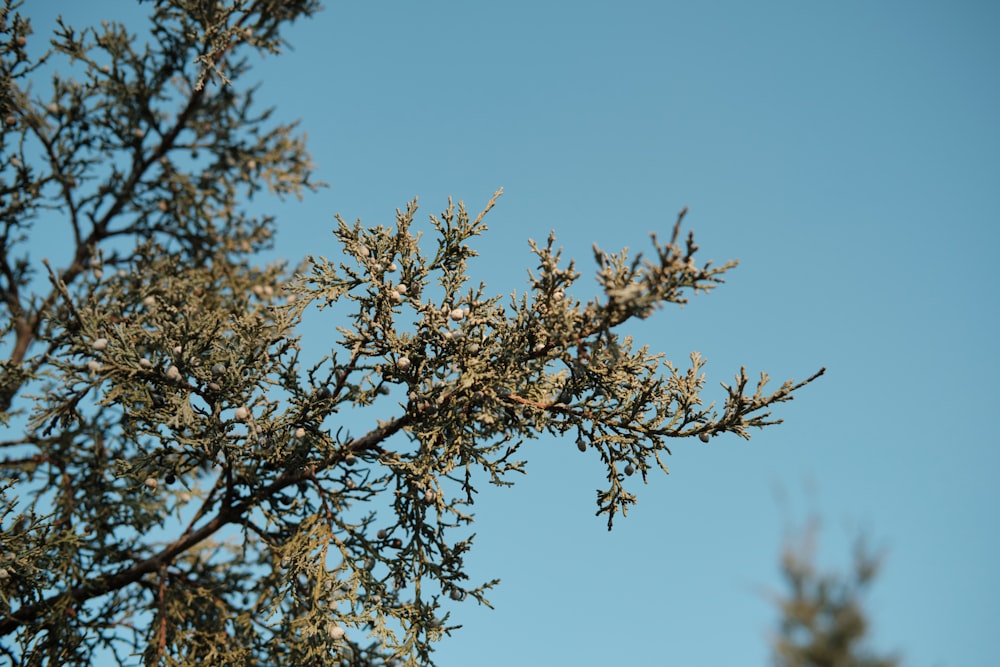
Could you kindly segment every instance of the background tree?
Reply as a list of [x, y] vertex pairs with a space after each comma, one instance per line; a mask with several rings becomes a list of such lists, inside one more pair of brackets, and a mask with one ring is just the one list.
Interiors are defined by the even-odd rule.
[[788, 594], [774, 598], [782, 617], [779, 632], [773, 642], [773, 664], [777, 667], [898, 667], [899, 659], [893, 656], [879, 657], [865, 645], [869, 628], [868, 615], [864, 608], [864, 595], [877, 576], [882, 557], [870, 550], [865, 540], [856, 541], [851, 573], [819, 572], [815, 564], [816, 525], [812, 524], [803, 533], [800, 543], [789, 542], [784, 549], [781, 562], [783, 576], [788, 586]]
[[[242, 84], [247, 54], [279, 51], [281, 26], [317, 10], [315, 2], [164, 0], [151, 5], [148, 41], [113, 23], [81, 30], [61, 24], [45, 57], [29, 59], [30, 26], [9, 0], [3, 8], [0, 277], [3, 317], [0, 411], [4, 425], [0, 511], [0, 651], [15, 664], [87, 664], [96, 653], [127, 663], [140, 653], [148, 664], [429, 664], [432, 643], [452, 629], [441, 599], [479, 601], [495, 582], [469, 583], [463, 560], [472, 544], [470, 507], [481, 482], [504, 485], [522, 468], [521, 444], [544, 433], [570, 437], [606, 469], [607, 486], [597, 492], [597, 512], [612, 520], [636, 501], [629, 487], [662, 463], [670, 439], [736, 433], [776, 423], [768, 409], [823, 373], [767, 393], [741, 369], [718, 406], [702, 404], [703, 360], [695, 353], [683, 368], [618, 333], [624, 323], [713, 288], [735, 263], [698, 265], [693, 237], [681, 235], [682, 211], [666, 244], [654, 237], [650, 259], [594, 251], [602, 295], [582, 302], [569, 292], [580, 275], [550, 239], [531, 246], [537, 262], [526, 293], [504, 301], [468, 278], [471, 245], [496, 197], [475, 218], [459, 203], [430, 218], [431, 244], [420, 242], [414, 201], [398, 212], [393, 226], [364, 227], [338, 219], [336, 260], [308, 257], [296, 270], [253, 262], [273, 237], [274, 221], [246, 210], [260, 189], [297, 196], [314, 187], [310, 159], [293, 126], [273, 123]], [[338, 327], [334, 347], [319, 362], [304, 363], [296, 327], [314, 305]], [[73, 253], [63, 267], [32, 257], [32, 237], [69, 234]], [[32, 89], [41, 73], [55, 72], [45, 93]], [[354, 436], [344, 426], [368, 418], [372, 427]]]

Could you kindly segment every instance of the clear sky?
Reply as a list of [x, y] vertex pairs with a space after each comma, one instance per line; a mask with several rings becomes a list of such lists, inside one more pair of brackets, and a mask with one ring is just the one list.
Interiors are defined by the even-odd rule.
[[[827, 367], [828, 374], [777, 411], [787, 422], [744, 441], [732, 436], [675, 445], [670, 474], [639, 490], [639, 506], [610, 533], [594, 514], [594, 489], [603, 482], [600, 463], [568, 442], [545, 440], [528, 444], [529, 474], [512, 489], [484, 493], [478, 507], [477, 546], [470, 560], [475, 579], [502, 578], [492, 611], [464, 604], [451, 619], [466, 626], [438, 646], [441, 667], [532, 665], [766, 665], [776, 615], [766, 592], [781, 590], [777, 560], [788, 525], [821, 515], [820, 564], [846, 567], [851, 541], [862, 530], [889, 552], [870, 601], [876, 647], [899, 650], [909, 667], [1000, 665], [1000, 520], [1000, 442], [993, 388], [1000, 375], [997, 256], [1000, 234], [1000, 4], [983, 1], [774, 1], [386, 1], [328, 2], [325, 12], [287, 33], [294, 50], [255, 69], [262, 101], [276, 105], [279, 119], [300, 119], [327, 189], [291, 206], [265, 204], [280, 215], [276, 254], [296, 261], [307, 253], [335, 255], [332, 214], [391, 225], [394, 209], [418, 195], [425, 213], [439, 212], [450, 194], [478, 210], [499, 185], [506, 189], [472, 271], [501, 294], [525, 286], [529, 237], [542, 240], [552, 228], [586, 275], [592, 268], [590, 246], [647, 248], [649, 231], [665, 234], [685, 204], [705, 258], [742, 260], [724, 287], [684, 308], [662, 311], [630, 332], [680, 363], [695, 349], [707, 357], [710, 385], [730, 380], [741, 364], [781, 381]], [[28, 1], [38, 32], [60, 11], [79, 24], [130, 16], [130, 2]], [[328, 344], [330, 327], [313, 319], [303, 336]]]

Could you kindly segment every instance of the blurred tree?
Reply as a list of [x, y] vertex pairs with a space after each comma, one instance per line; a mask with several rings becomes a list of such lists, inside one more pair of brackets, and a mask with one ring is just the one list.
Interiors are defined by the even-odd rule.
[[[437, 245], [428, 248], [413, 230], [416, 202], [397, 212], [394, 226], [366, 227], [337, 220], [338, 261], [308, 257], [293, 271], [252, 261], [271, 241], [275, 221], [246, 211], [260, 189], [295, 197], [314, 187], [310, 159], [293, 125], [274, 124], [242, 84], [249, 54], [279, 52], [282, 26], [318, 10], [313, 0], [158, 0], [149, 5], [148, 37], [139, 38], [117, 23], [79, 29], [60, 23], [46, 55], [30, 58], [31, 27], [12, 0], [2, 8], [0, 143], [0, 423], [0, 653], [14, 665], [88, 664], [99, 654], [104, 662], [188, 665], [430, 664], [432, 643], [451, 630], [441, 601], [478, 600], [493, 583], [469, 584], [463, 560], [472, 543], [469, 509], [481, 480], [505, 486], [525, 464], [516, 458], [522, 442], [546, 433], [572, 438], [607, 469], [607, 486], [597, 493], [598, 512], [611, 521], [636, 500], [626, 487], [661, 463], [669, 439], [736, 433], [776, 423], [767, 410], [824, 372], [766, 393], [741, 370], [720, 407], [702, 406], [703, 360], [695, 353], [684, 370], [617, 333], [622, 323], [715, 286], [735, 263], [697, 265], [693, 236], [681, 237], [681, 218], [649, 260], [595, 251], [602, 296], [581, 303], [569, 293], [579, 275], [549, 240], [532, 248], [538, 262], [527, 293], [506, 303], [469, 281], [470, 240], [484, 232], [483, 213], [472, 219], [460, 203], [429, 219]], [[297, 328], [305, 313], [326, 309], [339, 335], [328, 355], [311, 365], [301, 361]], [[72, 247], [63, 267], [35, 259], [31, 252], [58, 235]], [[347, 420], [371, 426], [353, 437], [344, 427]]]
[[858, 540], [854, 549], [853, 570], [850, 574], [818, 572], [815, 567], [815, 545], [816, 531], [815, 524], [804, 532], [801, 544], [787, 544], [782, 555], [782, 574], [790, 590], [788, 595], [774, 599], [781, 614], [780, 631], [773, 643], [774, 667], [896, 667], [900, 661], [894, 657], [878, 657], [864, 646], [870, 624], [863, 606], [863, 596], [877, 575], [881, 558], [870, 550], [864, 540]]

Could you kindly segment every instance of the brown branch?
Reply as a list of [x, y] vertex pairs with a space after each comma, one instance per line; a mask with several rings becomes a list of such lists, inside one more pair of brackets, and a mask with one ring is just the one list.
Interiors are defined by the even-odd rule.
[[158, 631], [157, 648], [157, 655], [154, 664], [159, 664], [164, 654], [166, 646], [167, 622], [166, 613], [165, 594], [167, 574], [165, 568], [161, 568], [160, 575], [160, 580], [157, 593], [157, 604], [159, 608], [160, 620]]
[[[148, 169], [171, 149], [203, 98], [204, 92], [200, 90], [193, 93], [171, 129], [154, 149], [142, 160], [138, 154], [133, 160], [131, 173], [116, 197], [113, 204], [101, 219], [95, 222], [90, 234], [77, 245], [72, 261], [59, 277], [65, 288], [84, 272], [96, 246], [108, 236], [108, 226], [132, 199], [135, 190]], [[9, 364], [16, 365], [23, 363], [31, 344], [37, 336], [45, 314], [49, 312], [60, 295], [60, 289], [53, 289], [33, 312], [16, 314], [14, 324], [15, 342], [9, 357]], [[3, 387], [0, 396], [0, 408], [10, 404], [24, 381], [20, 381]], [[39, 366], [40, 362], [33, 365], [33, 372]]]
[[[209, 537], [228, 524], [239, 522], [243, 515], [262, 501], [287, 487], [309, 478], [319, 471], [330, 467], [341, 461], [344, 455], [339, 452], [316, 464], [296, 470], [288, 470], [272, 483], [260, 489], [236, 504], [221, 508], [212, 520], [201, 527], [185, 535], [158, 553], [118, 573], [97, 578], [64, 592], [52, 595], [36, 603], [21, 607], [0, 622], [0, 637], [13, 632], [19, 627], [35, 620], [49, 611], [67, 602], [81, 603], [127, 586], [136, 582], [146, 575], [164, 568], [178, 556]], [[410, 415], [403, 415], [383, 425], [352, 441], [348, 449], [355, 450], [370, 449], [407, 426], [411, 420]]]

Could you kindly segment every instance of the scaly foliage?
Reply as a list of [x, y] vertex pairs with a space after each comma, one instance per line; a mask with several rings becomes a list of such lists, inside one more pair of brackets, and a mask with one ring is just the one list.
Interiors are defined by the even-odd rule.
[[[765, 393], [766, 374], [753, 387], [742, 369], [720, 407], [702, 405], [703, 361], [696, 353], [683, 369], [618, 333], [624, 323], [718, 285], [732, 264], [698, 266], [693, 236], [681, 236], [682, 212], [666, 244], [654, 239], [650, 259], [595, 251], [602, 294], [583, 303], [570, 293], [580, 274], [561, 258], [553, 238], [532, 248], [538, 260], [527, 292], [506, 301], [469, 280], [470, 242], [486, 230], [482, 214], [472, 218], [460, 202], [431, 218], [436, 248], [415, 233], [416, 201], [397, 213], [394, 226], [364, 227], [338, 219], [336, 258], [308, 257], [297, 272], [252, 261], [270, 242], [275, 222], [246, 210], [262, 187], [282, 197], [312, 189], [312, 164], [293, 125], [274, 124], [241, 84], [248, 54], [278, 51], [282, 26], [317, 9], [309, 0], [158, 0], [151, 9], [148, 45], [114, 22], [82, 30], [61, 24], [45, 57], [29, 59], [30, 25], [7, 0], [2, 17], [0, 184], [0, 351], [0, 416], [3, 420], [0, 544], [0, 651], [14, 664], [89, 664], [96, 654], [128, 664], [141, 654], [146, 664], [319, 665], [430, 664], [432, 644], [451, 630], [441, 598], [478, 600], [497, 582], [469, 583], [464, 567], [477, 483], [510, 484], [511, 473], [523, 472], [521, 443], [546, 433], [575, 439], [607, 468], [607, 483], [596, 500], [609, 525], [636, 500], [629, 485], [663, 464], [670, 439], [736, 433], [775, 423], [768, 410], [823, 372]], [[328, 355], [313, 365], [302, 363], [298, 325], [313, 308], [330, 309], [340, 336]], [[72, 239], [72, 255], [64, 267], [33, 259], [31, 241], [61, 223]], [[59, 60], [74, 76], [55, 74], [44, 98], [30, 87]], [[352, 437], [343, 424], [372, 414], [372, 428]]]

